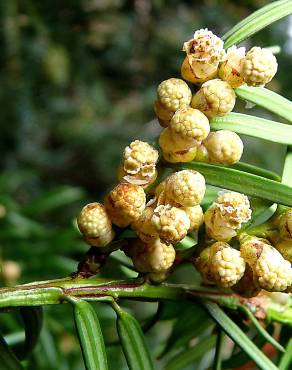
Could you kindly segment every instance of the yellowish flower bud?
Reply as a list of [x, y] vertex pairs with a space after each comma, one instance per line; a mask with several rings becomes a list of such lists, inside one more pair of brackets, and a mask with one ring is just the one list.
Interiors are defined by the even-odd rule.
[[202, 225], [204, 220], [204, 216], [203, 211], [200, 205], [196, 205], [198, 206], [188, 207], [184, 207], [182, 208], [187, 215], [190, 221], [190, 226], [188, 232], [191, 232], [195, 230], [198, 230], [201, 225]]
[[206, 146], [204, 144], [200, 144], [197, 148], [196, 155], [194, 159], [195, 161], [208, 163], [210, 161], [209, 159], [209, 155]]
[[206, 212], [204, 216], [207, 234], [213, 239], [223, 241], [227, 241], [236, 235], [236, 230], [241, 228], [242, 224], [250, 220], [251, 216], [251, 212], [249, 200], [245, 195], [235, 192], [224, 192], [219, 195], [216, 201]]
[[275, 244], [275, 248], [280, 252], [284, 259], [288, 260], [291, 264], [292, 262], [292, 239], [281, 239]]
[[157, 150], [153, 148], [149, 143], [138, 140], [134, 140], [130, 145], [125, 148], [123, 158], [122, 166], [122, 170], [119, 174], [119, 180], [123, 180], [127, 182], [132, 183], [137, 185], [146, 186], [150, 184], [155, 181], [157, 174], [156, 168], [156, 164], [158, 160], [159, 155]]
[[260, 239], [252, 236], [243, 236], [241, 242], [240, 249], [241, 255], [247, 263], [251, 266], [254, 275], [254, 279], [261, 288], [270, 291], [283, 291], [290, 287], [292, 283], [292, 272], [291, 263], [283, 258], [277, 249], [270, 245], [268, 241], [264, 239]]
[[175, 259], [175, 250], [171, 244], [166, 244], [162, 243], [159, 239], [156, 239], [147, 244], [139, 240], [134, 241], [130, 246], [128, 250], [128, 254], [132, 259], [135, 267], [139, 272], [146, 273], [148, 272], [159, 273], [167, 271], [173, 264]]
[[242, 75], [245, 81], [248, 85], [255, 86], [263, 86], [272, 80], [277, 71], [278, 66], [277, 61], [275, 57], [270, 50], [257, 47], [253, 47], [247, 54], [243, 63], [242, 70]]
[[225, 52], [223, 46], [223, 41], [207, 29], [202, 29], [195, 32], [193, 39], [190, 40], [184, 43], [183, 49], [186, 53], [186, 58], [185, 58], [181, 68], [181, 74], [184, 79], [196, 84], [202, 83], [214, 77], [215, 77], [219, 63], [225, 59]]
[[146, 243], [150, 242], [150, 241], [158, 238], [158, 234], [156, 229], [152, 223], [151, 220], [153, 215], [154, 209], [150, 207], [146, 207], [140, 217], [136, 221], [132, 223], [132, 227], [136, 232], [136, 233], [141, 240]]
[[283, 258], [282, 256], [276, 249], [269, 245], [265, 244], [263, 247], [262, 252], [255, 265], [254, 272], [258, 280], [260, 286], [264, 289], [270, 291], [283, 291], [290, 287], [292, 283], [292, 272], [291, 263]]
[[251, 213], [249, 198], [245, 195], [237, 192], [227, 191], [223, 191], [225, 192], [220, 192], [218, 197], [216, 201], [216, 205], [220, 210], [221, 215], [227, 219], [230, 226], [240, 227], [242, 223], [248, 222], [251, 218]]
[[236, 284], [242, 277], [244, 273], [245, 269], [245, 263], [243, 259], [240, 255], [240, 252], [232, 248], [229, 244], [222, 242], [216, 242], [202, 251], [200, 255], [195, 261], [195, 265], [198, 269], [202, 275], [203, 279], [207, 282], [212, 282], [219, 286], [227, 288], [232, 286]]
[[209, 121], [205, 115], [198, 110], [189, 107], [187, 108], [183, 108], [176, 111], [170, 122], [170, 127], [172, 131], [173, 131], [185, 139], [192, 139], [197, 142], [201, 142], [202, 140], [206, 139], [210, 131]]
[[155, 190], [155, 202], [156, 206], [163, 205], [168, 205], [173, 206], [179, 208], [181, 208], [181, 205], [176, 202], [172, 201], [171, 199], [167, 198], [165, 190], [166, 189], [166, 185], [168, 181], [169, 177], [168, 177], [157, 186]]
[[214, 79], [204, 83], [201, 87], [199, 91], [194, 95], [191, 102], [191, 106], [203, 112], [208, 118], [212, 118], [218, 116], [223, 116], [228, 113], [232, 111], [234, 107], [236, 98], [234, 91], [228, 83], [219, 79]]
[[225, 218], [221, 215], [220, 211], [217, 206], [213, 205], [212, 206], [208, 208], [204, 215], [204, 220], [206, 228], [206, 231], [207, 235], [213, 239], [221, 241], [228, 241], [234, 237], [235, 237], [237, 233], [235, 228], [232, 228], [226, 224], [226, 222]]
[[244, 80], [242, 76], [242, 68], [245, 56], [245, 48], [243, 47], [237, 48], [235, 45], [227, 50], [226, 60], [222, 62], [218, 71], [218, 75], [222, 80], [227, 82], [232, 88], [238, 87], [244, 84]]
[[214, 279], [212, 274], [210, 261], [213, 256], [218, 250], [222, 249], [225, 243], [216, 243], [202, 250], [199, 256], [193, 262], [194, 265], [200, 273], [204, 282], [207, 283], [214, 283]]
[[291, 239], [292, 241], [292, 208], [290, 208], [280, 216], [279, 220], [278, 225], [280, 236], [281, 238], [286, 239]]
[[188, 217], [185, 212], [181, 209], [167, 205], [160, 205], [155, 208], [151, 221], [157, 232], [161, 240], [166, 243], [171, 243], [175, 244], [182, 240], [187, 234], [188, 230], [190, 227], [190, 221]]
[[237, 163], [240, 159], [242, 155], [243, 151], [243, 144], [239, 136], [235, 133], [231, 131], [225, 130], [219, 130], [221, 131], [211, 132], [207, 138], [204, 142], [204, 144], [208, 152], [210, 162], [223, 164], [227, 165]]
[[240, 249], [241, 255], [248, 264], [249, 264], [253, 269], [260, 255], [261, 255], [263, 248], [265, 245], [269, 245], [269, 242], [265, 239], [252, 236], [245, 235], [240, 238]]
[[185, 139], [175, 133], [169, 128], [164, 129], [160, 135], [159, 140], [159, 144], [162, 150], [164, 159], [169, 162], [173, 163], [180, 162], [189, 162], [193, 160], [196, 154], [197, 146], [196, 142], [192, 139]]
[[173, 117], [174, 111], [171, 110], [166, 108], [159, 100], [156, 100], [154, 104], [154, 110], [159, 122], [162, 127], [168, 127], [171, 119]]
[[189, 106], [191, 99], [192, 95], [191, 91], [186, 82], [180, 79], [175, 78], [171, 78], [160, 83], [157, 90], [157, 94], [159, 102], [168, 110], [174, 112], [179, 109]]
[[120, 227], [125, 227], [139, 218], [145, 208], [146, 204], [146, 197], [143, 188], [133, 184], [127, 183], [120, 183], [110, 192], [106, 199], [105, 204], [106, 210], [112, 222], [116, 225]]
[[167, 182], [165, 191], [166, 197], [175, 202], [185, 207], [190, 207], [198, 205], [202, 200], [204, 196], [206, 188], [205, 181], [204, 177], [200, 173], [196, 171], [190, 170], [183, 170], [175, 173], [170, 176]]
[[101, 247], [106, 245], [112, 241], [114, 237], [114, 232], [112, 228], [112, 224], [110, 219], [103, 205], [99, 203], [90, 203], [85, 206], [78, 217], [77, 221], [80, 232], [82, 233], [87, 243], [93, 246]]
[[220, 286], [225, 288], [230, 287], [236, 284], [242, 277], [244, 273], [245, 269], [245, 263], [244, 259], [240, 256], [240, 252], [236, 249], [232, 248], [227, 244], [223, 249], [215, 253], [211, 260], [211, 270], [216, 284]]
[[156, 273], [149, 273], [148, 276], [149, 280], [153, 283], [151, 284], [160, 284], [168, 278], [169, 272], [167, 271], [162, 271], [164, 272]]

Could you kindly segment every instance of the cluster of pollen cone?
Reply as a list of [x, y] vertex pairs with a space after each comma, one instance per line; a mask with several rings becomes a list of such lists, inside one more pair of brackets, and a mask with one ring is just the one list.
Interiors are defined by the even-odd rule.
[[229, 165], [239, 161], [243, 151], [243, 143], [236, 133], [226, 130], [210, 132], [209, 119], [227, 114], [233, 110], [236, 97], [233, 89], [241, 85], [263, 86], [271, 80], [277, 71], [277, 60], [268, 49], [254, 47], [246, 53], [245, 48], [233, 47], [226, 51], [221, 39], [206, 29], [195, 31], [194, 38], [184, 43], [183, 50], [186, 55], [181, 67], [182, 79], [171, 78], [160, 83], [157, 90], [157, 99], [154, 104], [154, 110], [163, 129], [159, 139], [160, 153], [147, 142], [136, 140], [125, 148], [118, 172], [119, 183], [106, 197], [104, 204], [90, 203], [83, 208], [78, 218], [78, 225], [86, 243], [96, 247], [106, 247], [124, 227], [133, 230], [135, 237], [129, 239], [123, 250], [132, 260], [136, 270], [156, 283], [163, 281], [173, 271], [176, 258], [176, 244], [180, 242], [190, 233], [196, 234], [200, 228], [204, 234], [204, 243], [195, 250], [192, 262], [201, 274], [204, 283], [213, 284], [219, 287], [231, 288], [243, 295], [255, 295], [262, 289], [269, 291], [290, 291], [292, 282], [292, 210], [285, 211], [275, 222], [278, 237], [272, 241], [258, 238], [241, 232], [241, 227], [251, 219], [252, 213], [248, 196], [236, 192], [220, 191], [215, 201], [204, 213], [200, 205], [204, 197], [206, 188], [204, 176], [195, 170], [183, 170], [172, 173], [158, 184], [157, 173], [159, 155], [167, 163], [197, 161]]

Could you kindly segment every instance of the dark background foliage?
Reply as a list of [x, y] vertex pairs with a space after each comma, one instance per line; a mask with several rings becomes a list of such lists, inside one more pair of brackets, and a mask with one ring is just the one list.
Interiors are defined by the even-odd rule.
[[[269, 1], [261, 0], [203, 0], [199, 1], [181, 0], [134, 1], [118, 0], [2, 0], [0, 6], [1, 31], [0, 36], [0, 103], [1, 115], [0, 138], [1, 157], [0, 190], [0, 216], [1, 278], [3, 286], [35, 280], [66, 276], [76, 268], [76, 262], [87, 249], [76, 230], [74, 218], [82, 205], [89, 201], [101, 200], [116, 180], [116, 170], [123, 148], [134, 138], [153, 140], [160, 130], [154, 119], [153, 104], [157, 84], [164, 79], [179, 76], [179, 69], [183, 56], [181, 50], [183, 41], [191, 37], [196, 29], [207, 27], [220, 36], [241, 19]], [[46, 310], [46, 322], [39, 346], [28, 369], [83, 369], [81, 357], [75, 337], [73, 323], [69, 307], [53, 307]], [[269, 87], [287, 97], [292, 98], [292, 88], [288, 78], [292, 65], [292, 21], [286, 18], [261, 32], [246, 44], [247, 48], [254, 44], [261, 46], [281, 45], [282, 51], [279, 57], [279, 72]], [[244, 160], [281, 173], [284, 152], [282, 146], [244, 138], [246, 144]], [[8, 314], [0, 317], [1, 329], [11, 343], [18, 343], [23, 335], [19, 320]], [[114, 314], [102, 306], [97, 307], [102, 320], [107, 341], [115, 341]], [[154, 348], [159, 348], [170, 329], [171, 321], [166, 321], [150, 333], [149, 340]], [[113, 259], [103, 272], [105, 276], [127, 277], [130, 273]], [[118, 345], [108, 346], [112, 369], [125, 366]], [[128, 307], [141, 319], [148, 317], [155, 308], [154, 304], [137, 304]], [[252, 108], [248, 113], [264, 116], [268, 113]], [[175, 278], [185, 281], [186, 274], [181, 269]], [[238, 101], [237, 110], [242, 111], [246, 104]], [[196, 368], [204, 369], [209, 357]], [[190, 277], [196, 276], [192, 269]]]

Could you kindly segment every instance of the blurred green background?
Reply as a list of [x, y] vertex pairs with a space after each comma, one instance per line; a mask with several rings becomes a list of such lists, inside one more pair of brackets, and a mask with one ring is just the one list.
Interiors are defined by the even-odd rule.
[[[198, 1], [184, 0], [131, 1], [121, 0], [2, 0], [0, 6], [1, 31], [0, 36], [0, 103], [1, 115], [0, 138], [1, 147], [0, 200], [0, 234], [1, 284], [6, 285], [65, 276], [75, 270], [77, 261], [87, 249], [76, 230], [74, 219], [80, 208], [89, 201], [101, 200], [116, 180], [116, 170], [123, 148], [134, 138], [153, 140], [161, 131], [155, 120], [152, 106], [157, 85], [162, 80], [171, 77], [178, 77], [183, 55], [181, 51], [183, 42], [191, 37], [196, 29], [207, 27], [220, 36], [241, 19], [269, 1], [261, 0], [202, 0]], [[45, 312], [45, 324], [39, 345], [29, 365], [28, 369], [83, 369], [82, 363], [69, 306], [47, 308]], [[278, 55], [279, 72], [269, 87], [288, 98], [292, 98], [292, 87], [287, 78], [292, 69], [292, 21], [287, 18], [261, 32], [246, 43], [247, 48], [253, 45], [265, 46], [280, 45], [283, 51]], [[245, 160], [281, 173], [285, 148], [278, 145], [245, 138]], [[0, 316], [0, 326], [10, 343], [17, 343], [22, 339], [21, 324], [18, 318], [7, 314]], [[99, 304], [98, 311], [102, 320], [107, 341], [116, 341], [114, 313]], [[170, 329], [172, 321], [167, 320], [156, 329], [152, 329], [148, 337], [155, 355]], [[112, 370], [126, 367], [118, 345], [108, 346]], [[127, 305], [142, 321], [155, 311], [155, 304]], [[129, 272], [112, 260], [103, 272], [107, 276], [126, 277]], [[268, 113], [254, 108], [247, 113], [268, 117]], [[184, 270], [177, 272], [177, 279], [185, 280]], [[245, 110], [245, 103], [238, 102], [237, 111]], [[205, 369], [207, 360], [195, 368]]]

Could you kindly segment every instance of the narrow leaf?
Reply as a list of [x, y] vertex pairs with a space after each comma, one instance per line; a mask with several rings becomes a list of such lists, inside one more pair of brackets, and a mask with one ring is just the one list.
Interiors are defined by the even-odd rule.
[[212, 130], [230, 130], [240, 134], [248, 135], [249, 136], [287, 145], [292, 145], [292, 126], [281, 123], [274, 121], [249, 115], [237, 113], [230, 113], [224, 116], [213, 118], [210, 122], [210, 126]]
[[289, 147], [286, 155], [284, 165], [282, 177], [282, 183], [287, 185], [292, 186], [292, 147]]
[[260, 324], [249, 309], [245, 306], [243, 305], [239, 305], [240, 309], [244, 312], [251, 321], [260, 335], [268, 342], [277, 349], [282, 352], [285, 352], [285, 350], [281, 344], [276, 341]]
[[163, 351], [159, 357], [161, 358], [172, 350], [187, 345], [190, 340], [198, 336], [212, 324], [204, 310], [200, 306], [191, 304], [187, 306], [181, 310], [178, 318], [174, 325], [171, 333], [168, 339], [165, 347]]
[[292, 4], [291, 0], [283, 0], [279, 1], [275, 1], [272, 3], [263, 7], [246, 18], [240, 22], [236, 25], [222, 37], [226, 44], [224, 44], [225, 48], [228, 48], [243, 41], [257, 32], [276, 21], [292, 13]]
[[0, 336], [0, 363], [1, 369], [10, 370], [19, 370], [23, 369], [22, 365], [14, 354], [10, 349], [5, 341], [1, 335]]
[[290, 0], [282, 0], [280, 1], [276, 1], [272, 2], [268, 8], [264, 7], [262, 7], [256, 11], [250, 14], [250, 15], [243, 19], [239, 22], [231, 29], [222, 36], [223, 41], [224, 40], [228, 37], [235, 31], [239, 30], [240, 29], [247, 24], [253, 19], [255, 19], [259, 16], [265, 14], [267, 10], [273, 10], [271, 9], [280, 5], [280, 3], [285, 3], [289, 1]]
[[[248, 355], [240, 349], [240, 350], [227, 359], [223, 361], [222, 362], [222, 367], [223, 369], [227, 369], [229, 370], [234, 368], [235, 369], [242, 367], [246, 364], [250, 363], [254, 364], [253, 363], [250, 359], [249, 355]], [[251, 340], [255, 343], [258, 348], [262, 348], [262, 347], [265, 343], [265, 342], [262, 337], [253, 337]]]
[[108, 369], [107, 360], [104, 341], [99, 321], [95, 311], [91, 304], [85, 301], [70, 298], [70, 302], [74, 304], [74, 315], [75, 323], [83, 356], [85, 366], [87, 370], [104, 370]]
[[278, 94], [268, 89], [261, 87], [242, 86], [235, 89], [236, 95], [240, 98], [253, 103], [268, 110], [273, 113], [285, 119], [292, 124], [292, 102]]
[[245, 194], [269, 200], [273, 202], [289, 206], [292, 206], [292, 188], [284, 184], [275, 181], [234, 169], [221, 166], [195, 162], [191, 162], [189, 163], [168, 165], [178, 170], [185, 169], [191, 169], [196, 170], [205, 176], [206, 181], [208, 184], [231, 190], [237, 191]]
[[240, 171], [246, 172], [257, 175], [263, 177], [280, 182], [281, 182], [281, 177], [277, 174], [276, 173], [269, 170], [246, 163], [242, 162], [239, 162], [229, 167]]
[[154, 368], [149, 351], [146, 344], [144, 335], [138, 322], [134, 317], [125, 311], [118, 309], [117, 312], [117, 327], [118, 333], [123, 350], [128, 366], [130, 370], [153, 370]]
[[208, 336], [203, 339], [202, 339], [194, 346], [180, 353], [176, 356], [171, 359], [167, 364], [165, 368], [165, 370], [176, 370], [183, 369], [188, 365], [194, 362], [199, 359], [203, 356], [209, 351], [213, 348], [216, 342], [216, 337], [214, 336]]
[[216, 348], [214, 362], [213, 366], [213, 370], [221, 370], [222, 366], [222, 356], [224, 340], [224, 333], [222, 329], [220, 328], [218, 328], [218, 332], [216, 342]]
[[279, 370], [289, 370], [292, 363], [292, 337], [288, 342], [287, 346], [286, 347], [286, 351], [282, 356], [279, 365]]
[[238, 346], [257, 364], [260, 369], [265, 370], [277, 370], [277, 368], [261, 351], [249, 338], [224, 312], [218, 305], [214, 303], [207, 302], [203, 304], [210, 315], [215, 321]]
[[20, 307], [20, 314], [24, 323], [25, 335], [25, 340], [23, 345], [15, 347], [15, 353], [18, 358], [22, 360], [28, 358], [37, 344], [40, 334], [42, 326], [43, 320], [43, 316], [42, 307], [34, 306], [36, 307]]

